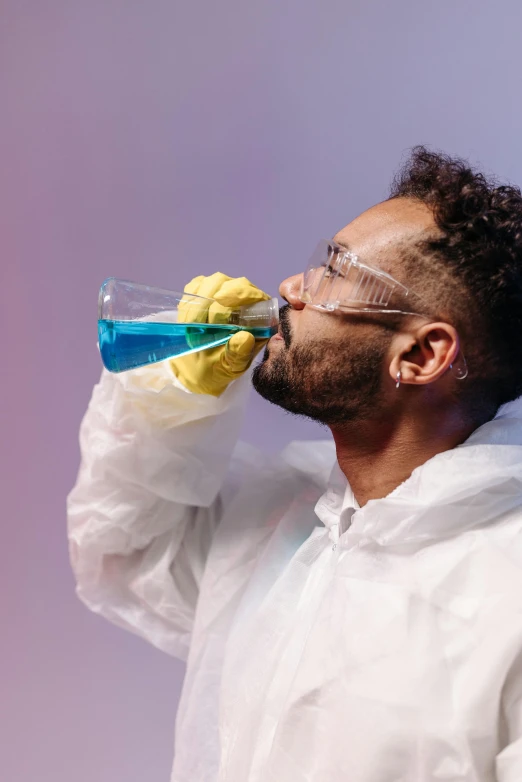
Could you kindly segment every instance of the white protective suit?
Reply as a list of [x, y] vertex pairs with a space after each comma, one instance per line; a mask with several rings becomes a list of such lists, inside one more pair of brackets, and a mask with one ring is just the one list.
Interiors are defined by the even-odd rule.
[[80, 598], [93, 610], [188, 663], [176, 724], [176, 752], [171, 782], [522, 782], [522, 399], [501, 407], [495, 419], [476, 430], [463, 445], [431, 458], [388, 496], [359, 508], [336, 462], [332, 441], [293, 442], [275, 459], [236, 441], [250, 384], [249, 375], [234, 382], [220, 398], [191, 394], [178, 385], [166, 363], [118, 375], [102, 374], [81, 427], [82, 467], [68, 503], [70, 550]]

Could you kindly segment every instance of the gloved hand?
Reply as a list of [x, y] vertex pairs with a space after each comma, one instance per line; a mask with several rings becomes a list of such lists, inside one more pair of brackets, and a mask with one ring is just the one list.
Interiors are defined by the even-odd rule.
[[[171, 367], [178, 380], [189, 390], [195, 393], [219, 397], [229, 384], [244, 373], [268, 340], [256, 340], [253, 335], [246, 331], [239, 331], [232, 336], [226, 344], [170, 360]], [[244, 277], [234, 279], [218, 272], [210, 276], [198, 276], [185, 286], [184, 293], [216, 299], [209, 308], [205, 306], [195, 308], [194, 300], [186, 306], [181, 305], [178, 311], [178, 320], [184, 322], [226, 323], [229, 315], [235, 309], [271, 298]]]

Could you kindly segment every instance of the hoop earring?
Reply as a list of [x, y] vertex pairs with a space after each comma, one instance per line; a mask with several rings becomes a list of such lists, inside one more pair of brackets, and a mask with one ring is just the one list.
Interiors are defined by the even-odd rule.
[[401, 372], [400, 370], [397, 374], [396, 379], [396, 388], [398, 389], [400, 385], [401, 379]]

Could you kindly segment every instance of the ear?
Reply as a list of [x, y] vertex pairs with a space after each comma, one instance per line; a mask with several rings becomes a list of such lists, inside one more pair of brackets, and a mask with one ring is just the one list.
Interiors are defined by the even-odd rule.
[[401, 373], [401, 384], [424, 385], [435, 382], [451, 368], [452, 363], [456, 360], [460, 350], [460, 345], [457, 330], [452, 326], [443, 322], [431, 322], [414, 331], [404, 332], [396, 335], [393, 346], [394, 355], [389, 368], [390, 375], [395, 381], [399, 372]]

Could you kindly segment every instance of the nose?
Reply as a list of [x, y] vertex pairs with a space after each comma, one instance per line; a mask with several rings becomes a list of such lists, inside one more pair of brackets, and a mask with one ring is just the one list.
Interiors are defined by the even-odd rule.
[[301, 290], [302, 274], [298, 274], [287, 278], [280, 283], [279, 290], [279, 295], [295, 309], [303, 309], [306, 305], [302, 302], [301, 302], [299, 297]]

